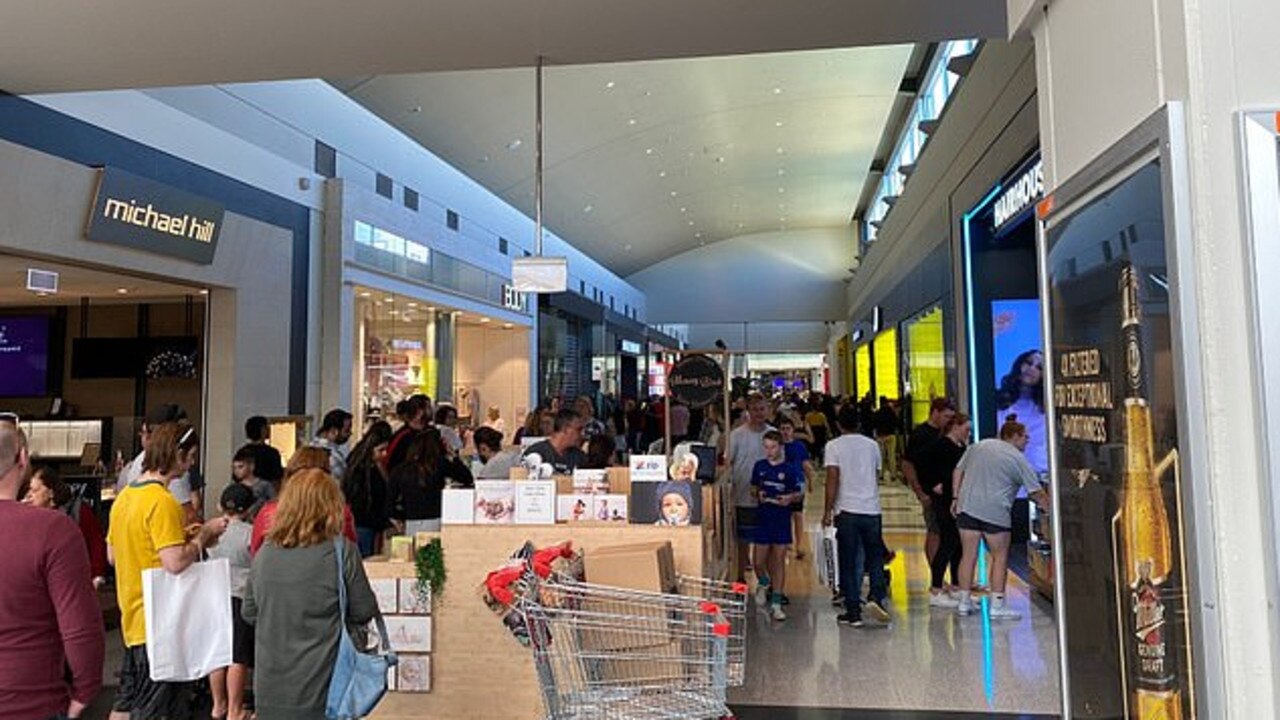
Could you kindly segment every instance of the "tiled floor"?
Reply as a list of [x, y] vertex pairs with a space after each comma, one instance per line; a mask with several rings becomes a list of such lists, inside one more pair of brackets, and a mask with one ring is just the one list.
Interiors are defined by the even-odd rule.
[[[983, 614], [962, 618], [928, 606], [928, 573], [923, 551], [923, 527], [913, 499], [901, 488], [887, 488], [884, 494], [887, 545], [899, 552], [892, 566], [891, 609], [895, 621], [887, 628], [857, 630], [837, 626], [827, 590], [816, 586], [811, 562], [791, 562], [787, 592], [792, 600], [787, 621], [778, 624], [753, 611], [748, 622], [748, 666], [745, 686], [731, 692], [730, 701], [745, 711], [741, 717], [814, 718], [933, 718], [918, 711], [959, 712], [954, 718], [985, 717], [1006, 713], [1057, 716], [1060, 711], [1055, 623], [1050, 605], [1030, 596], [1027, 586], [1013, 577], [1009, 587], [1010, 604], [1024, 614], [1020, 622], [993, 623]], [[750, 714], [750, 706], [824, 709], [823, 714]], [[828, 714], [844, 708], [917, 711], [906, 714]], [[816, 523], [818, 502], [809, 502], [810, 520]]]

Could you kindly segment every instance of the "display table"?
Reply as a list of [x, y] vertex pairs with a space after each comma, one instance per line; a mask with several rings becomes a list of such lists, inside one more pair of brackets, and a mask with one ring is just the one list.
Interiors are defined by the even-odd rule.
[[[371, 717], [380, 720], [406, 720], [410, 718], [539, 720], [544, 714], [531, 650], [519, 644], [480, 597], [479, 588], [488, 573], [499, 567], [527, 541], [541, 548], [569, 540], [585, 554], [598, 547], [670, 540], [678, 573], [703, 577], [709, 568], [704, 567], [704, 527], [662, 527], [628, 524], [564, 525], [473, 525], [445, 526], [440, 534], [447, 574], [444, 590], [434, 601], [432, 612], [431, 692], [425, 694], [390, 692]], [[364, 565], [370, 578], [414, 578], [414, 564], [370, 558]]]

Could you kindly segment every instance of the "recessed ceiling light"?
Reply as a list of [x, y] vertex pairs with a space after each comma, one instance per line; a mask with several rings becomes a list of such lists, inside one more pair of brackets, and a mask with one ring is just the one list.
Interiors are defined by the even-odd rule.
[[693, 226], [695, 225], [695, 221], [691, 220], [689, 220], [688, 223], [689, 226]]
[[779, 176], [784, 176], [786, 173], [785, 169], [779, 168], [777, 172], [778, 177]]
[[783, 88], [779, 86], [780, 87], [774, 87], [772, 90], [773, 94], [778, 95], [782, 94], [783, 92]]
[[491, 322], [491, 318], [485, 317], [480, 318], [480, 323], [487, 323]]
[[781, 187], [779, 187], [778, 190], [779, 193], [785, 193], [785, 188]]
[[121, 287], [116, 289], [116, 293], [121, 295], [128, 294], [129, 290], [126, 288]]
[[511, 323], [504, 323], [503, 326], [504, 329], [511, 329], [513, 328], [513, 324]]
[[505, 147], [509, 150], [515, 150], [519, 148], [522, 144], [522, 140], [520, 138], [516, 138], [509, 142]]
[[608, 81], [605, 85], [606, 90], [607, 89], [613, 89], [616, 85], [617, 84], [613, 81]]
[[637, 124], [637, 120], [635, 118], [632, 118], [628, 119], [628, 124], [629, 126], [633, 126]]
[[646, 90], [642, 93], [644, 97], [650, 97], [652, 93], [648, 90]]
[[782, 121], [776, 121], [775, 123], [775, 127], [780, 128], [784, 127], [784, 122]]
[[588, 214], [594, 211], [594, 206], [589, 204], [583, 208], [583, 212]]
[[653, 148], [646, 148], [645, 153], [647, 155], [653, 155], [655, 151]]
[[660, 178], [665, 178], [667, 174], [665, 170], [661, 170], [658, 174]]
[[678, 196], [678, 191], [673, 190], [669, 192], [671, 197], [675, 197]]
[[785, 153], [785, 149], [782, 147], [778, 147], [776, 150], [776, 154], [780, 155]]
[[695, 232], [695, 238], [699, 238], [699, 240], [702, 236], [702, 234], [701, 232], [697, 232], [696, 234]]
[[745, 227], [744, 223], [739, 222], [738, 224], [737, 222], [737, 228], [740, 229], [744, 228]]
[[779, 218], [780, 222], [781, 222], [785, 223], [787, 220], [788, 219], [784, 216]]
[[681, 207], [680, 210], [681, 213], [685, 213], [687, 212], [687, 208], [685, 207]]
[[715, 160], [716, 163], [723, 163], [725, 162], [725, 158], [721, 156], [717, 156]]

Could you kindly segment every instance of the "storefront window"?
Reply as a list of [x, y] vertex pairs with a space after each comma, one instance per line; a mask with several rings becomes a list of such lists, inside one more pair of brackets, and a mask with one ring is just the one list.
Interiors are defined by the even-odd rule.
[[877, 398], [897, 399], [900, 395], [898, 361], [897, 332], [895, 328], [889, 328], [878, 334], [873, 343], [873, 350], [875, 362], [875, 394]]
[[438, 396], [437, 382], [438, 364], [435, 354], [435, 334], [436, 310], [424, 307], [420, 303], [393, 296], [360, 291], [358, 299], [361, 381], [361, 403], [365, 416], [392, 417], [397, 401], [416, 393], [424, 393], [434, 398]]
[[947, 396], [947, 386], [943, 324], [943, 312], [940, 307], [936, 307], [903, 324], [908, 375], [906, 388], [911, 400], [910, 413], [911, 424], [918, 424], [928, 418], [930, 402], [935, 398]]
[[856, 387], [856, 395], [860, 398], [873, 393], [871, 379], [872, 375], [871, 350], [871, 343], [864, 343], [855, 351]]

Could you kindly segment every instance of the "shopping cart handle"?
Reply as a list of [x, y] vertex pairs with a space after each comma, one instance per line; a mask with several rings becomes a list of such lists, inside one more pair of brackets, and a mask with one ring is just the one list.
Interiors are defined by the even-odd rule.
[[741, 583], [734, 583], [732, 586], [732, 590], [735, 594], [744, 595], [748, 595], [748, 584], [739, 582]]
[[517, 566], [512, 566], [489, 573], [485, 581], [485, 586], [490, 595], [497, 601], [508, 606], [514, 599], [514, 593], [510, 590], [511, 586], [523, 576], [524, 568]]
[[731, 633], [731, 627], [729, 623], [718, 623], [713, 626], [713, 632], [716, 636], [728, 638]]
[[721, 608], [717, 603], [707, 601], [700, 604], [700, 608], [704, 614], [711, 615], [719, 614], [721, 612]]

